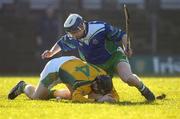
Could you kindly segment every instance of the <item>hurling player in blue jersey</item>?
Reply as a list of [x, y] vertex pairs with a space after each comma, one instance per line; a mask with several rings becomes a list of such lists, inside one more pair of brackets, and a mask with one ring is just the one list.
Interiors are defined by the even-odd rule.
[[[52, 50], [46, 50], [42, 55], [43, 59], [52, 57], [52, 56], [61, 51], [67, 51], [72, 50], [77, 48], [79, 51], [81, 57], [86, 61], [91, 64], [97, 65], [98, 66], [103, 69], [111, 76], [113, 76], [114, 72], [116, 72], [123, 82], [127, 83], [129, 86], [133, 86], [137, 88], [145, 98], [149, 101], [154, 101], [155, 97], [153, 93], [151, 92], [147, 86], [145, 86], [138, 76], [132, 73], [130, 65], [128, 61], [127, 57], [132, 55], [132, 51], [130, 47], [129, 50], [126, 49], [127, 45], [127, 36], [125, 32], [120, 29], [116, 28], [105, 22], [99, 21], [90, 21], [88, 22], [84, 20], [83, 19], [80, 15], [76, 14], [70, 14], [66, 20], [64, 24], [64, 28], [66, 32], [66, 34], [60, 38], [58, 42], [50, 49]], [[124, 46], [124, 48], [121, 47]]]

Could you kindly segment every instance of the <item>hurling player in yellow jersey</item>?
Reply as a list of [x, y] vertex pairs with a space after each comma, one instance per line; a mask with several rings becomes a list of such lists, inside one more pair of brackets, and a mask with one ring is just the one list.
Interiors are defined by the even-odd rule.
[[[57, 97], [65, 99], [72, 99], [73, 101], [82, 102], [95, 102], [93, 101], [102, 102], [114, 102], [118, 101], [119, 97], [113, 86], [111, 78], [107, 75], [105, 71], [95, 66], [90, 65], [87, 63], [73, 56], [64, 56], [62, 57], [53, 59], [47, 63], [40, 75], [40, 81], [37, 87], [27, 84], [23, 81], [20, 81], [10, 92], [8, 96], [9, 99], [14, 99], [19, 95], [23, 93], [24, 93], [31, 99], [35, 99], [45, 100], [55, 97], [53, 98]], [[66, 85], [69, 90], [51, 90], [51, 88], [60, 83], [66, 84]], [[89, 96], [89, 99], [88, 97], [84, 96]]]

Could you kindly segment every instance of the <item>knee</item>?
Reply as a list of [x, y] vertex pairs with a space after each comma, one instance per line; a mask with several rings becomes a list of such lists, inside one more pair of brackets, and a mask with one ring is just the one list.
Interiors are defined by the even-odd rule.
[[30, 98], [33, 100], [47, 100], [49, 95], [49, 91], [48, 87], [47, 87], [40, 81], [37, 87], [35, 89], [34, 87], [34, 92]]

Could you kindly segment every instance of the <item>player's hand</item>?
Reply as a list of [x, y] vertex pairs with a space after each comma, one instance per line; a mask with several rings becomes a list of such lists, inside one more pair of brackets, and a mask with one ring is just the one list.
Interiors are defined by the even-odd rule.
[[62, 101], [62, 98], [60, 97], [56, 97], [56, 101], [58, 102]]
[[112, 95], [111, 94], [107, 94], [97, 100], [97, 102], [108, 102], [113, 103], [117, 101], [112, 97]]
[[125, 56], [131, 57], [133, 53], [132, 49], [130, 48], [126, 49], [125, 48], [124, 53], [127, 55]]
[[48, 50], [44, 51], [41, 55], [42, 59], [44, 59], [49, 58], [53, 56], [53, 53], [51, 51]]

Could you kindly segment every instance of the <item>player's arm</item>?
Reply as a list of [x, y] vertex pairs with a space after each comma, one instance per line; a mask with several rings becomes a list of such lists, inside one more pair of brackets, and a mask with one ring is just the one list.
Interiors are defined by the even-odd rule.
[[65, 99], [70, 100], [71, 98], [71, 92], [67, 89], [61, 89], [59, 90], [54, 90], [53, 96], [60, 99]]
[[45, 58], [49, 58], [53, 56], [57, 53], [61, 51], [70, 51], [76, 49], [77, 49], [78, 45], [78, 42], [76, 40], [72, 40], [72, 38], [70, 38], [67, 34], [63, 36], [62, 36], [57, 42], [51, 49], [52, 50], [46, 50], [42, 55], [43, 60]]
[[[124, 34], [122, 38], [122, 43], [124, 48], [124, 51], [127, 56], [130, 57], [132, 55], [132, 50], [131, 47], [129, 47], [130, 45], [127, 47], [128, 44], [128, 40], [127, 40], [127, 34]], [[128, 48], [128, 49], [127, 49]]]
[[[128, 50], [126, 49], [128, 44], [127, 35], [125, 32], [120, 29], [107, 24], [106, 23], [106, 27], [107, 35], [108, 39], [112, 40], [116, 43], [121, 41], [122, 45], [123, 45], [124, 51], [127, 56], [131, 56], [132, 54], [132, 52], [131, 48], [128, 47]], [[120, 45], [121, 47], [121, 44]]]
[[123, 37], [126, 33], [120, 29], [115, 27], [108, 24], [105, 24], [105, 27], [108, 40], [113, 40], [111, 41], [117, 42], [121, 41]]
[[[94, 99], [95, 98], [97, 101], [98, 102], [108, 102], [113, 103], [118, 101], [119, 100], [119, 96], [115, 89], [113, 88], [111, 92], [109, 93], [104, 95], [100, 94], [94, 94], [92, 95]], [[91, 98], [92, 98], [92, 97], [91, 96]]]
[[87, 95], [91, 92], [91, 90], [90, 86], [82, 86], [80, 87], [75, 90], [74, 91], [72, 95], [72, 101], [79, 102], [93, 102], [96, 100], [94, 99], [89, 99], [84, 96]]
[[115, 89], [114, 87], [111, 92], [111, 94], [112, 98], [114, 98], [117, 102], [119, 100], [119, 96], [116, 90]]
[[42, 53], [42, 56], [41, 54], [42, 59], [50, 58], [56, 54], [61, 51], [61, 47], [56, 43], [51, 49], [52, 50], [47, 50]]

